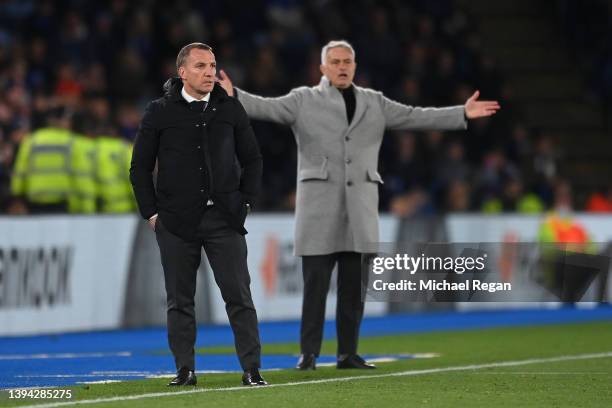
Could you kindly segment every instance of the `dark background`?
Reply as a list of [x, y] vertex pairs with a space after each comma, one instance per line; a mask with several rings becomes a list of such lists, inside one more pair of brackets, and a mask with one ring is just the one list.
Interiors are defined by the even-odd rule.
[[[492, 118], [471, 122], [467, 132], [388, 132], [382, 145], [379, 168], [386, 184], [381, 188], [381, 209], [400, 215], [471, 211], [506, 212], [535, 211], [520, 204], [536, 202], [543, 209], [612, 211], [612, 169], [610, 131], [612, 124], [612, 1], [557, 0], [497, 2], [480, 0], [358, 1], [292, 0], [212, 1], [0, 1], [0, 211], [6, 211], [11, 201], [9, 184], [15, 154], [23, 137], [44, 124], [47, 113], [58, 105], [68, 107], [75, 117], [93, 117], [106, 131], [132, 141], [145, 103], [161, 94], [162, 83], [175, 73], [175, 57], [181, 47], [197, 40], [213, 46], [219, 68], [225, 69], [238, 87], [260, 95], [279, 96], [298, 86], [318, 84], [321, 47], [331, 39], [346, 39], [355, 47], [358, 66], [355, 84], [383, 91], [386, 96], [407, 104], [440, 106], [463, 103], [478, 88], [483, 99], [498, 99], [503, 110]], [[261, 211], [293, 209], [297, 150], [290, 129], [254, 120], [253, 124], [264, 156], [264, 189], [255, 208]], [[76, 131], [94, 134], [94, 130], [83, 125]]]

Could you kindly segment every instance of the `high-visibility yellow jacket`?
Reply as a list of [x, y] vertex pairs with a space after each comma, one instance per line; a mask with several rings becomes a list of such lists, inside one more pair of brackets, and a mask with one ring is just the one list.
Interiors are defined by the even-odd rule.
[[96, 141], [96, 174], [97, 192], [100, 212], [109, 213], [120, 213], [131, 212], [136, 209], [136, 203], [129, 177], [129, 169], [131, 161], [132, 151], [132, 145], [124, 140], [115, 137], [99, 136]]
[[96, 144], [94, 139], [79, 135], [75, 135], [73, 162], [72, 168], [74, 193], [72, 199], [69, 203], [69, 211], [72, 213], [78, 212], [83, 213], [94, 213], [96, 210], [96, 195], [95, 166]]
[[75, 135], [67, 129], [48, 127], [37, 130], [22, 141], [16, 158], [11, 181], [12, 195], [24, 197], [27, 201], [37, 204], [56, 204], [67, 203], [70, 213], [91, 213], [95, 211], [95, 185], [93, 177], [93, 155], [95, 146], [91, 140]]

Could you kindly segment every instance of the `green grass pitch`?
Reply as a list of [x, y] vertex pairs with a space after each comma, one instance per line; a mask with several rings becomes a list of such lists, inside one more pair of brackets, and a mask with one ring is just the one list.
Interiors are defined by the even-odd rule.
[[[111, 401], [93, 403], [94, 407], [268, 407], [485, 407], [612, 407], [612, 322], [589, 323], [446, 332], [362, 338], [359, 352], [376, 354], [395, 353], [440, 353], [437, 358], [405, 360], [379, 364], [377, 370], [339, 370], [329, 367], [322, 367], [313, 372], [287, 370], [264, 372], [264, 377], [274, 386], [253, 388], [240, 387], [240, 374], [234, 373], [200, 375], [198, 386], [171, 390], [166, 386], [167, 378], [72, 387], [77, 401], [116, 398]], [[263, 353], [298, 353], [297, 344], [266, 344]], [[0, 401], [0, 405], [8, 406], [63, 403], [56, 401], [8, 401], [5, 395]], [[335, 354], [335, 341], [325, 341], [323, 354]], [[234, 351], [228, 347], [203, 350], [207, 353], [225, 353]], [[567, 356], [581, 356], [573, 361]]]

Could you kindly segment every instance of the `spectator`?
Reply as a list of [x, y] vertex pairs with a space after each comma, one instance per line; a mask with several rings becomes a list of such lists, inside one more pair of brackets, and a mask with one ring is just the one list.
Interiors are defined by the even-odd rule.
[[468, 182], [471, 178], [472, 174], [472, 170], [465, 157], [464, 146], [460, 141], [455, 139], [449, 142], [444, 155], [441, 160], [439, 160], [436, 166], [436, 184], [443, 188], [455, 181]]
[[466, 181], [458, 179], [453, 179], [447, 186], [445, 190], [444, 211], [447, 212], [465, 212], [471, 210], [471, 190], [470, 186]]
[[612, 212], [612, 184], [607, 190], [605, 194], [601, 192], [596, 192], [591, 195], [588, 199], [586, 207], [586, 211], [600, 213], [607, 213]]
[[[141, 100], [159, 92], [159, 86], [174, 69], [174, 57], [179, 47], [193, 40], [211, 42], [221, 65], [239, 85], [265, 95], [277, 94], [300, 85], [314, 85], [319, 82], [320, 46], [331, 38], [344, 37], [358, 45], [359, 74], [355, 81], [358, 85], [379, 88], [402, 102], [413, 105], [440, 105], [463, 100], [476, 86], [489, 98], [494, 91], [509, 96], [495, 60], [481, 50], [471, 17], [450, 2], [388, 2], [378, 3], [358, 2], [347, 8], [343, 2], [311, 2], [259, 0], [238, 7], [226, 2], [208, 2], [203, 5], [181, 1], [169, 5], [155, 2], [118, 0], [85, 8], [84, 2], [25, 1], [17, 8], [0, 6], [0, 197], [0, 211], [7, 208], [10, 174], [21, 137], [45, 126], [45, 113], [60, 106], [68, 106], [77, 117], [92, 113], [98, 123], [115, 123], [119, 136], [128, 141], [133, 139], [143, 108]], [[451, 184], [457, 179], [473, 184], [483, 178], [474, 171], [492, 140], [498, 140], [508, 126], [489, 121], [473, 123], [465, 140], [453, 139], [448, 152], [441, 132], [415, 133], [401, 142], [402, 137], [386, 137], [381, 152], [381, 171], [388, 182], [381, 194], [382, 210], [390, 209], [391, 198], [411, 194], [428, 209], [448, 209], [447, 195], [460, 195], [460, 184]], [[291, 207], [295, 172], [295, 141], [283, 127], [253, 122], [265, 159], [263, 190], [257, 208], [277, 210]], [[548, 167], [545, 153], [533, 155], [529, 147], [530, 135], [517, 126], [505, 148], [508, 160], [520, 165], [523, 157], [537, 158], [539, 171]], [[511, 114], [505, 123], [521, 123]], [[447, 155], [464, 156], [456, 162], [452, 158], [447, 162]], [[508, 117], [508, 103], [505, 99], [503, 117]], [[529, 161], [528, 169], [535, 171], [534, 161]], [[479, 208], [478, 203], [471, 202], [468, 208]], [[523, 184], [530, 187], [533, 180], [528, 178]], [[481, 190], [468, 192], [470, 197]]]

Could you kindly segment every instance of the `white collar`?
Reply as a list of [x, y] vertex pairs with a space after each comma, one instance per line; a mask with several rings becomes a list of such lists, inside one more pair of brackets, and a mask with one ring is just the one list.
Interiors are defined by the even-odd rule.
[[184, 86], [183, 85], [181, 92], [182, 97], [189, 103], [190, 103], [194, 101], [204, 101], [209, 102], [210, 98], [210, 93], [206, 94], [207, 95], [200, 99], [197, 99], [193, 97], [187, 93]]

